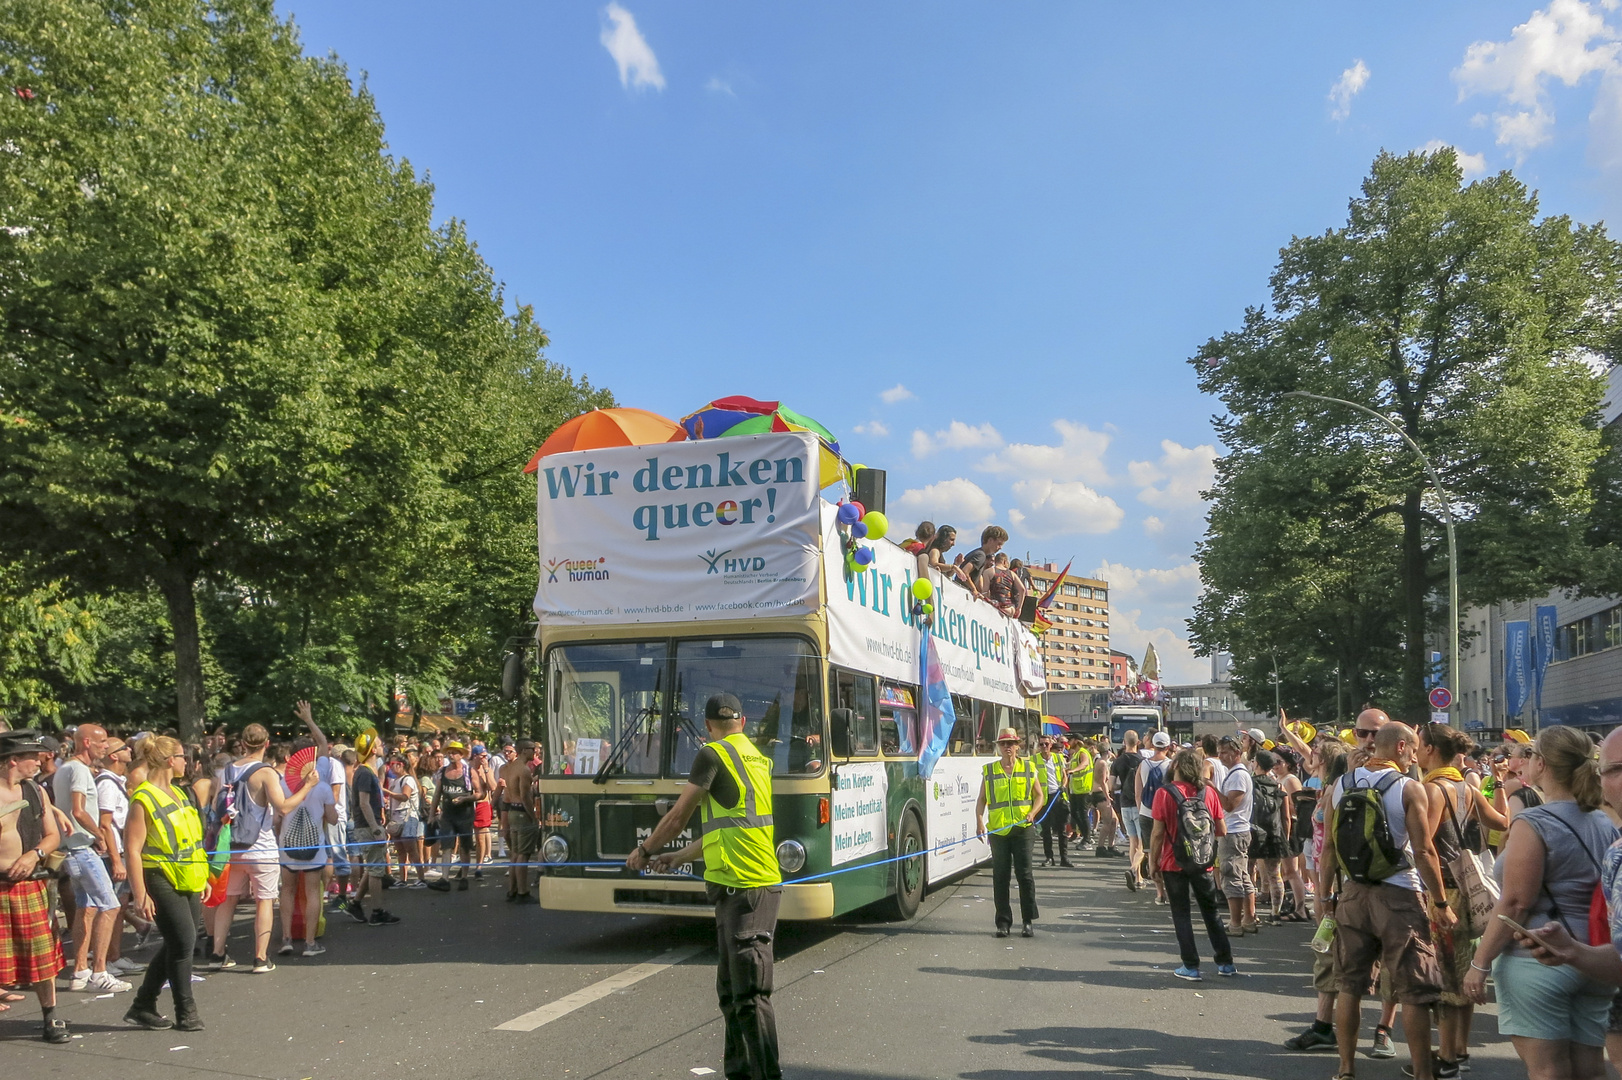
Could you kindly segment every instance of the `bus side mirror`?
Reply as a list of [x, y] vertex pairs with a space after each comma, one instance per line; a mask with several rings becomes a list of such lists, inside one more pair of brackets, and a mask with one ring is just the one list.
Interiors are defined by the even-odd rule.
[[831, 709], [831, 740], [833, 757], [848, 758], [854, 739], [854, 710], [847, 708]]

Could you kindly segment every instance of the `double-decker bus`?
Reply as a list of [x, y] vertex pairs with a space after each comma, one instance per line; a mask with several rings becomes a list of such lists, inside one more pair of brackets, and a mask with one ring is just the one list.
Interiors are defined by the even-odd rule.
[[[913, 915], [928, 886], [986, 861], [990, 848], [973, 833], [980, 770], [993, 756], [997, 729], [1013, 726], [1033, 741], [1040, 728], [1040, 659], [1027, 630], [954, 583], [937, 581], [929, 629], [914, 613], [915, 559], [887, 538], [868, 542], [873, 561], [853, 571], [835, 505], [820, 496], [818, 444], [810, 434], [788, 433], [567, 453], [543, 458], [537, 471], [542, 573], [536, 602], [546, 747], [540, 901], [548, 909], [710, 915], [698, 862], [665, 874], [631, 874], [620, 863], [673, 805], [706, 738], [702, 709], [712, 693], [732, 693], [743, 703], [747, 734], [773, 763], [774, 836], [785, 884], [781, 918], [818, 920], [879, 903], [900, 919]], [[927, 781], [919, 776], [921, 647], [932, 633], [957, 718], [945, 750]], [[697, 838], [696, 814], [671, 851]]]

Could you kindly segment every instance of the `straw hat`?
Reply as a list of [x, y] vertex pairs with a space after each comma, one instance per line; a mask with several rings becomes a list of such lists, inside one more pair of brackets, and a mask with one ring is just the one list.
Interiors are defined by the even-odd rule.
[[996, 741], [999, 745], [1006, 742], [1012, 742], [1017, 743], [1021, 741], [1021, 737], [1015, 729], [1009, 727], [1001, 730], [998, 735]]

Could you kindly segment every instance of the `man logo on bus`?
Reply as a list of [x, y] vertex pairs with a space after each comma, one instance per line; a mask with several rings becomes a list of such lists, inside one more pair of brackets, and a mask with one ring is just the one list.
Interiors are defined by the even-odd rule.
[[707, 575], [719, 573], [718, 564], [723, 557], [730, 553], [731, 549], [724, 550], [718, 553], [712, 549], [699, 556], [700, 560], [705, 562], [708, 566]]

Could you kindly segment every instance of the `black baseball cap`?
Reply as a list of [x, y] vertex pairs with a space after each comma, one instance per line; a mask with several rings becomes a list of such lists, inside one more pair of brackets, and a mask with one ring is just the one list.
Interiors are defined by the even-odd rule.
[[731, 721], [743, 718], [743, 712], [741, 703], [737, 697], [730, 694], [723, 693], [713, 695], [708, 699], [705, 709], [705, 720]]

